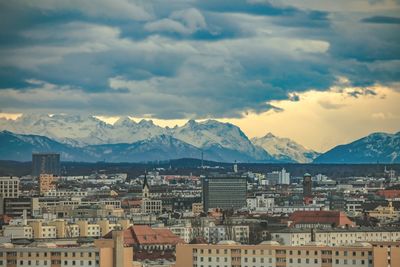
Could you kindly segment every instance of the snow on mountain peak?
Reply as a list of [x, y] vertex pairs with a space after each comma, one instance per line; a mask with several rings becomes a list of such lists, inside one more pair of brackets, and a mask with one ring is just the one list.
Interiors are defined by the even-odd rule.
[[264, 137], [258, 138], [253, 138], [252, 141], [254, 144], [261, 147], [267, 152], [278, 160], [295, 162], [304, 163], [312, 162], [314, 158], [318, 157], [318, 153], [312, 150], [306, 149], [306, 148], [290, 139], [277, 137], [271, 133], [267, 133]]
[[131, 127], [136, 125], [136, 122], [132, 120], [132, 119], [126, 116], [127, 117], [121, 117], [113, 124], [114, 128], [121, 127]]
[[235, 151], [239, 153], [242, 160], [244, 155], [255, 160], [271, 160], [271, 151], [278, 155], [289, 153], [289, 156], [283, 159], [291, 158], [289, 160], [309, 162], [309, 159], [305, 158], [304, 153], [314, 153], [299, 146], [302, 149], [300, 155], [293, 156], [294, 152], [286, 152], [290, 149], [295, 150], [296, 146], [291, 145], [288, 139], [280, 139], [271, 134], [267, 134], [264, 138], [274, 140], [280, 140], [284, 149], [273, 146], [274, 150], [267, 146], [258, 144], [255, 146], [242, 131], [239, 127], [230, 123], [225, 123], [214, 120], [197, 121], [193, 120], [189, 120], [185, 125], [172, 128], [164, 128], [154, 124], [153, 121], [144, 119], [137, 123], [128, 117], [121, 117], [112, 125], [91, 116], [86, 117], [78, 115], [71, 115], [57, 114], [52, 116], [46, 115], [24, 115], [20, 118], [14, 121], [0, 121], [0, 130], [8, 130], [12, 132], [23, 134], [35, 134], [49, 137], [63, 143], [67, 143], [73, 146], [79, 146], [109, 144], [117, 144], [121, 143], [130, 144], [138, 141], [147, 140], [162, 135], [169, 136], [193, 146], [204, 150], [211, 149], [215, 152], [217, 148], [220, 154], [222, 148], [228, 151]]

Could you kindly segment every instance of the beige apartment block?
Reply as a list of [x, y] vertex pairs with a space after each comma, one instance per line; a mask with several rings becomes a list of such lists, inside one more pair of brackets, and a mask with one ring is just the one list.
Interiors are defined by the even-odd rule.
[[267, 241], [257, 245], [243, 245], [230, 241], [223, 241], [216, 245], [202, 244], [178, 244], [176, 250], [176, 267], [186, 267], [190, 266], [197, 267], [341, 267], [345, 266], [362, 267], [400, 266], [400, 243], [378, 243], [374, 244], [366, 243], [355, 244], [350, 246], [331, 247], [316, 243], [303, 246], [285, 246], [273, 241]]
[[193, 203], [192, 206], [192, 210], [193, 214], [197, 215], [201, 214], [204, 210], [203, 209], [203, 203]]
[[77, 222], [77, 224], [79, 227], [79, 236], [82, 237], [99, 237], [100, 235], [100, 225], [98, 224], [91, 224], [87, 221], [81, 220]]
[[53, 175], [54, 174], [40, 174], [39, 179], [39, 190], [41, 195], [43, 195], [48, 192], [50, 191], [54, 191], [56, 190], [56, 186], [55, 179]]
[[10, 243], [6, 243], [0, 244], [0, 266], [4, 267], [29, 266], [52, 267], [68, 267], [72, 266], [95, 267], [132, 267], [133, 251], [131, 247], [125, 247], [123, 243], [123, 234], [120, 230], [113, 232], [113, 239], [98, 239], [93, 243], [82, 245], [76, 244], [68, 246], [58, 246], [52, 243], [35, 242], [29, 245], [14, 245]]
[[[359, 242], [393, 242], [400, 241], [400, 229], [396, 228], [381, 227], [379, 228], [366, 228], [344, 229], [329, 229], [315, 230], [315, 241], [330, 246], [338, 246], [348, 244], [353, 244]], [[299, 246], [304, 245], [311, 242], [311, 237], [312, 235], [310, 230], [296, 229], [285, 230], [271, 233], [272, 240], [284, 245]]]
[[19, 182], [20, 184], [19, 178], [15, 177], [0, 177], [0, 198], [18, 198], [19, 196]]

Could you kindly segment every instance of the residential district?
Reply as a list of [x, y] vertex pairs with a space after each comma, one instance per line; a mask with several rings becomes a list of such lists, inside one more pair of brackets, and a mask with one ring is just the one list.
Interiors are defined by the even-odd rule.
[[273, 172], [259, 173], [239, 170], [235, 163], [230, 170], [204, 168], [204, 174], [198, 176], [166, 173], [162, 168], [149, 170], [131, 178], [125, 173], [109, 173], [102, 171], [79, 176], [61, 173], [60, 155], [53, 153], [33, 154], [31, 175], [19, 177], [8, 176], [0, 178], [0, 266], [52, 266], [131, 267], [135, 266], [216, 267], [268, 267], [321, 266], [400, 267], [400, 177], [390, 168], [383, 169], [380, 177], [345, 177], [333, 180], [323, 174], [306, 173], [300, 177], [291, 176], [284, 168]]

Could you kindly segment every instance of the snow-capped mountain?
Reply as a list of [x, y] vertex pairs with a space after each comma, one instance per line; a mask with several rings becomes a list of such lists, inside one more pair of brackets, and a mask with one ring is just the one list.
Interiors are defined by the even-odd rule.
[[92, 157], [104, 160], [108, 162], [138, 162], [149, 161], [166, 160], [184, 158], [201, 158], [201, 150], [191, 145], [167, 135], [162, 134], [158, 136], [128, 144], [127, 143], [96, 145], [88, 146], [83, 149]]
[[81, 147], [75, 147], [68, 144], [61, 143], [44, 136], [16, 134], [8, 131], [2, 131], [0, 134], [0, 142], [1, 146], [0, 155], [0, 160], [30, 161], [33, 152], [57, 152], [61, 154], [61, 160], [66, 161], [75, 161], [94, 162], [98, 161], [117, 162], [139, 162], [158, 161], [183, 158], [201, 158], [202, 152], [206, 160], [225, 162], [237, 160], [240, 161], [255, 161], [249, 156], [240, 152], [217, 146], [212, 146], [207, 149], [200, 149], [192, 145], [168, 135], [164, 134], [147, 139], [130, 143], [92, 145]]
[[125, 143], [129, 143], [150, 138], [162, 134], [166, 134], [166, 129], [158, 126], [149, 121], [144, 120], [137, 123], [127, 117], [121, 118], [112, 125], [104, 122], [92, 116], [83, 117], [78, 115], [69, 115], [59, 114], [50, 116], [48, 115], [39, 115], [35, 114], [29, 115], [24, 115], [14, 121], [4, 119], [0, 119], [0, 130], [7, 130], [15, 133], [24, 134], [33, 134], [45, 136], [61, 142], [70, 144], [74, 146], [80, 146], [102, 144]]
[[251, 141], [257, 146], [261, 147], [277, 160], [285, 162], [289, 162], [308, 163], [313, 161], [319, 154], [319, 153], [312, 150], [306, 148], [290, 139], [286, 138], [281, 138], [276, 136], [271, 133], [269, 133], [264, 136], [259, 138], [252, 138]]
[[348, 144], [341, 145], [337, 146], [325, 153], [321, 155], [314, 160], [315, 163], [374, 163], [378, 162], [383, 163], [400, 163], [400, 132], [395, 134], [381, 133], [374, 133]]
[[198, 122], [191, 120], [181, 127], [165, 128], [155, 125], [151, 120], [144, 120], [136, 122], [127, 117], [120, 119], [112, 125], [104, 122], [92, 116], [85, 117], [74, 115], [37, 115], [33, 114], [22, 116], [16, 120], [0, 119], [0, 131], [7, 130], [0, 133], [0, 159], [31, 160], [31, 152], [55, 151], [60, 152], [63, 160], [86, 161], [99, 161], [97, 160], [136, 162], [182, 158], [201, 158], [202, 152], [205, 160], [228, 162], [292, 162], [306, 163], [312, 161], [316, 163], [357, 163], [386, 162], [400, 162], [400, 133], [394, 134], [376, 133], [346, 145], [339, 146], [319, 156], [315, 151], [309, 150], [287, 138], [280, 138], [270, 134], [260, 138], [254, 138], [251, 142], [238, 126], [213, 120]]
[[0, 134], [0, 159], [5, 160], [28, 161], [32, 160], [32, 152], [57, 152], [61, 153], [62, 160], [69, 161], [85, 161], [87, 158], [81, 148], [76, 148], [71, 146], [67, 144], [63, 144], [46, 137], [42, 136], [32, 135], [23, 135], [17, 134], [7, 131], [2, 131]]
[[0, 130], [7, 130], [21, 134], [33, 134], [45, 136], [70, 145], [78, 147], [83, 147], [91, 145], [98, 145], [127, 143], [131, 144], [138, 141], [143, 141], [151, 139], [161, 135], [171, 136], [178, 140], [191, 145], [203, 151], [205, 159], [210, 160], [217, 159], [223, 161], [275, 161], [269, 154], [262, 149], [253, 145], [246, 135], [237, 126], [227, 123], [210, 120], [203, 122], [190, 121], [181, 127], [165, 128], [156, 125], [150, 120], [143, 120], [138, 123], [127, 117], [120, 119], [112, 125], [104, 122], [92, 116], [84, 117], [76, 115], [24, 115], [14, 121], [4, 119], [0, 119]]
[[262, 149], [254, 146], [248, 138], [241, 130], [240, 128], [232, 124], [219, 122], [215, 120], [209, 120], [202, 122], [197, 122], [193, 120], [189, 120], [186, 124], [181, 127], [176, 127], [171, 130], [172, 135], [176, 138], [203, 149], [206, 150], [211, 150], [217, 153], [222, 153], [221, 148], [230, 150], [231, 154], [234, 150], [240, 153], [242, 159], [244, 155], [247, 155], [248, 160], [252, 159], [259, 160], [274, 160], [271, 156]]

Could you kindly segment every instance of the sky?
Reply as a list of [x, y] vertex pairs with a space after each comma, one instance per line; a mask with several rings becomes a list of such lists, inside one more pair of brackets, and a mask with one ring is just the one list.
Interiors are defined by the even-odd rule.
[[76, 113], [95, 115], [111, 122], [117, 117], [150, 118], [160, 125], [181, 125], [189, 119], [216, 119], [237, 124], [249, 137], [262, 136], [270, 132], [283, 137], [288, 137], [310, 148], [320, 151], [360, 138], [372, 132], [400, 132], [400, 0], [269, 0], [168, 0], [112, 0], [34, 0], [0, 1], [0, 116], [13, 117], [22, 113]]

